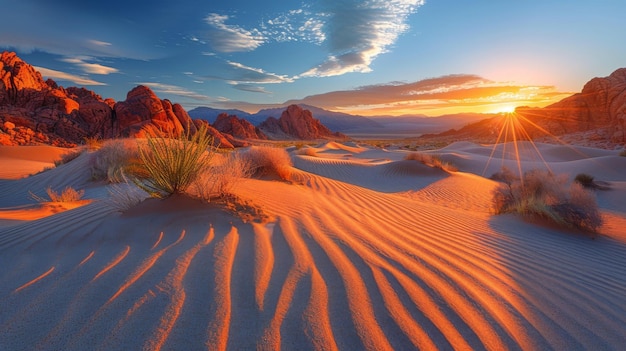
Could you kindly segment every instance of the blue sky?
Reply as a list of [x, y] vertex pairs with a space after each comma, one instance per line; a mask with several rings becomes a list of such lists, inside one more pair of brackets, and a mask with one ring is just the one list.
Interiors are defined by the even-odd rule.
[[626, 0], [569, 1], [543, 0], [508, 1], [466, 0], [376, 0], [264, 1], [244, 0], [214, 1], [157, 1], [0, 0], [6, 14], [0, 22], [0, 49], [16, 51], [20, 57], [63, 86], [84, 86], [105, 97], [123, 100], [130, 89], [139, 84], [150, 86], [159, 96], [181, 104], [188, 109], [200, 106], [243, 109], [251, 112], [287, 103], [302, 102], [333, 110], [364, 114], [422, 114], [435, 115], [465, 111], [492, 112], [507, 109], [515, 105], [545, 105], [579, 90], [594, 76], [606, 76], [618, 68], [626, 66], [626, 48], [624, 44]]

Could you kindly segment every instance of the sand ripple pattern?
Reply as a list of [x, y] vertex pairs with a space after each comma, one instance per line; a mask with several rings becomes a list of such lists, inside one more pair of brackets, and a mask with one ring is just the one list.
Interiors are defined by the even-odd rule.
[[441, 206], [402, 195], [383, 193], [297, 170], [301, 183], [268, 182], [274, 194], [263, 190], [268, 181], [249, 180], [239, 189], [277, 218], [271, 223], [246, 223], [212, 206], [182, 206], [185, 210], [139, 211], [121, 216], [99, 202], [57, 215], [0, 230], [0, 349], [50, 350], [175, 349], [239, 350], [256, 349], [368, 350], [459, 349], [514, 350], [617, 350], [626, 343], [626, 278], [626, 244], [605, 238], [595, 240], [563, 234], [507, 218], [494, 218], [479, 212], [443, 210]]

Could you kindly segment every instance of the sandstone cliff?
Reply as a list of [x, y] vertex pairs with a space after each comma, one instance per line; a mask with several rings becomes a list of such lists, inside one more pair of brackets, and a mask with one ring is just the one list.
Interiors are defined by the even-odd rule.
[[[561, 135], [580, 132], [595, 131], [607, 139], [614, 142], [626, 142], [626, 68], [622, 68], [613, 72], [610, 76], [601, 78], [594, 78], [584, 85], [582, 91], [544, 108], [529, 108], [523, 107], [516, 109], [517, 113], [541, 127], [550, 133], [556, 135]], [[535, 128], [530, 128], [533, 137], [541, 136], [541, 130]]]

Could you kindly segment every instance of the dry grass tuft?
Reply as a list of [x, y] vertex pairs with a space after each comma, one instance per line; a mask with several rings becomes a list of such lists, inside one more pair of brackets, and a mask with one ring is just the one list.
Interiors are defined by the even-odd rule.
[[118, 183], [124, 181], [123, 173], [139, 161], [139, 154], [137, 150], [137, 142], [134, 140], [110, 140], [105, 143], [95, 152], [91, 156], [90, 163], [91, 175], [93, 180], [104, 180], [110, 183]]
[[448, 162], [442, 160], [440, 156], [426, 153], [418, 152], [412, 152], [405, 155], [405, 160], [412, 160], [420, 162], [430, 167], [437, 168], [443, 170], [447, 172], [457, 172], [458, 168]]
[[526, 172], [521, 179], [508, 170], [504, 169], [496, 174], [491, 178], [505, 183], [496, 189], [493, 195], [493, 202], [496, 213], [517, 213], [529, 218], [542, 218], [547, 219], [561, 226], [578, 229], [595, 233], [602, 223], [602, 219], [593, 193], [583, 188], [583, 186], [576, 182], [569, 184], [566, 176], [556, 176], [549, 172], [537, 170]]
[[70, 186], [67, 186], [62, 192], [58, 193], [49, 187], [45, 190], [49, 197], [49, 199], [42, 197], [36, 195], [31, 192], [30, 194], [32, 198], [39, 202], [74, 202], [80, 200], [84, 194], [84, 190], [77, 191]]
[[202, 172], [192, 184], [191, 189], [192, 194], [204, 201], [209, 202], [213, 199], [218, 198], [224, 198], [232, 195], [233, 188], [240, 182], [242, 178], [249, 178], [253, 172], [249, 159], [238, 153], [231, 153], [221, 157], [221, 160], [214, 160], [210, 166]]
[[242, 155], [246, 158], [249, 163], [254, 175], [259, 176], [270, 176], [274, 175], [284, 180], [288, 180], [291, 178], [292, 168], [292, 162], [290, 156], [284, 149], [270, 146], [253, 146]]
[[95, 151], [99, 149], [104, 145], [103, 140], [96, 136], [94, 137], [85, 137], [84, 139], [84, 143], [87, 149], [91, 151]]

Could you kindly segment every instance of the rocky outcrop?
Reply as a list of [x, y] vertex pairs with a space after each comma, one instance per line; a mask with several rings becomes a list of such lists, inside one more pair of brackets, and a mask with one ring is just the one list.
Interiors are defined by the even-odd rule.
[[[148, 130], [166, 135], [187, 131], [194, 133], [201, 124], [206, 124], [220, 147], [230, 148], [238, 146], [246, 146], [249, 139], [268, 139], [264, 133], [249, 122], [232, 115], [220, 116], [213, 127], [206, 122], [192, 120], [181, 105], [160, 99], [149, 87], [140, 85], [128, 92], [126, 99], [117, 103], [111, 99], [104, 99], [90, 90], [75, 87], [63, 88], [51, 79], [44, 81], [40, 73], [11, 52], [5, 52], [0, 55], [0, 144], [18, 145], [44, 143], [60, 146], [74, 146], [89, 138], [142, 137]], [[295, 138], [302, 139], [341, 138], [346, 136], [331, 132], [307, 110], [303, 110], [295, 104], [288, 107], [279, 120], [268, 119], [266, 127], [281, 139]]]
[[[613, 141], [626, 142], [626, 68], [622, 68], [613, 72], [610, 76], [601, 78], [594, 78], [585, 85], [580, 93], [575, 94], [545, 108], [529, 108], [523, 107], [516, 109], [516, 112], [554, 135], [559, 135], [590, 131], [596, 130], [605, 134], [607, 138]], [[533, 137], [539, 136], [542, 132], [536, 128], [529, 128], [533, 133]]]
[[258, 128], [245, 119], [241, 119], [234, 115], [229, 115], [226, 113], [220, 113], [213, 124], [213, 127], [223, 133], [230, 134], [235, 138], [244, 140], [249, 139], [266, 140], [267, 136]]
[[196, 127], [189, 116], [179, 104], [173, 104], [168, 100], [160, 100], [150, 88], [142, 85], [139, 85], [128, 92], [126, 100], [116, 103], [114, 107], [114, 118], [113, 125], [116, 126], [117, 131], [115, 136], [128, 136], [135, 137], [145, 135], [145, 131], [149, 129], [162, 132], [165, 135], [179, 134], [190, 128], [192, 133], [195, 132]]
[[297, 105], [289, 105], [286, 110], [282, 112], [280, 119], [270, 117], [259, 125], [259, 129], [268, 135], [280, 139], [286, 139], [295, 138], [303, 140], [330, 139], [346, 139], [347, 137], [340, 133], [333, 133], [317, 119], [313, 118], [312, 113], [308, 110], [303, 109]]

